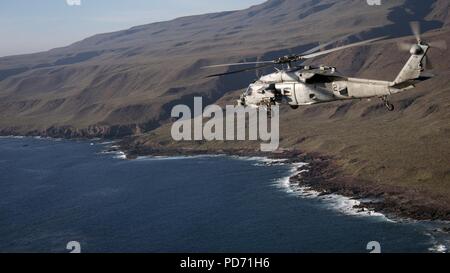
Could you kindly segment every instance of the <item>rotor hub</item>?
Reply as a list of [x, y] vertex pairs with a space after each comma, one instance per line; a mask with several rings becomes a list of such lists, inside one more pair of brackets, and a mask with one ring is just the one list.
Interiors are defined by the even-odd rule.
[[413, 55], [419, 55], [423, 53], [423, 49], [422, 48], [419, 44], [416, 44], [412, 46], [410, 50], [410, 53]]

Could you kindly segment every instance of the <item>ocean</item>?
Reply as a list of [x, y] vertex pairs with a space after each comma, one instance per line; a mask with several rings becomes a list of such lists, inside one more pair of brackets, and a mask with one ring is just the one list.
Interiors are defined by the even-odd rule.
[[381, 214], [371, 213], [359, 213], [353, 208], [354, 200], [338, 196], [319, 197], [302, 189], [289, 186], [288, 178], [294, 170], [292, 165], [260, 158], [249, 158], [221, 156], [169, 157], [142, 157], [135, 160], [125, 160], [121, 154], [104, 152], [112, 143], [29, 138], [0, 138], [0, 252], [69, 252], [66, 247], [69, 241], [79, 242], [82, 252], [169, 252], [173, 253], [224, 252], [280, 253], [349, 252], [367, 253], [367, 243], [374, 241], [380, 244], [382, 252], [416, 252], [445, 251], [449, 241], [426, 223], [392, 220]]

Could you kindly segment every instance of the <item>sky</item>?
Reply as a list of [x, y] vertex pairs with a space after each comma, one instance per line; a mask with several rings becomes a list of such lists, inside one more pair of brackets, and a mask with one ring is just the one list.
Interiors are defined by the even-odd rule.
[[125, 29], [138, 25], [167, 20], [183, 16], [230, 10], [242, 9], [265, 1], [263, 0], [0, 0], [0, 57], [4, 56], [22, 54], [48, 50], [57, 47], [65, 46], [95, 34]]

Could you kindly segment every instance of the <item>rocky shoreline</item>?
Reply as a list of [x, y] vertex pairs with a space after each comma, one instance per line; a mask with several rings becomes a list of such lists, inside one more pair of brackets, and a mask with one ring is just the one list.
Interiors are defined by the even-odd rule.
[[[314, 155], [307, 166], [300, 168], [296, 175], [290, 178], [291, 183], [310, 188], [321, 193], [321, 195], [336, 194], [360, 200], [360, 209], [365, 208], [377, 212], [379, 212], [392, 218], [399, 218], [417, 220], [433, 220], [450, 221], [450, 209], [448, 205], [441, 202], [428, 193], [401, 187], [395, 187], [388, 185], [376, 184], [342, 174], [332, 158], [325, 157], [320, 155]], [[303, 168], [307, 168], [308, 172], [299, 172]]]
[[317, 154], [304, 153], [298, 150], [282, 150], [272, 153], [265, 153], [250, 149], [228, 149], [206, 150], [167, 148], [163, 147], [157, 148], [152, 148], [126, 141], [120, 141], [119, 146], [121, 151], [125, 153], [128, 159], [134, 159], [140, 156], [192, 156], [197, 155], [220, 154], [233, 156], [258, 157], [266, 157], [272, 159], [283, 159], [287, 163], [308, 163], [308, 165], [299, 167], [297, 171], [290, 179], [290, 184], [309, 188], [320, 193], [321, 195], [336, 194], [355, 199], [360, 200], [360, 205], [357, 209], [368, 209], [395, 218], [419, 220], [450, 221], [450, 206], [426, 192], [399, 187], [372, 183], [343, 174], [333, 158]]
[[[290, 179], [290, 184], [305, 187], [318, 192], [322, 195], [335, 194], [359, 200], [360, 204], [359, 209], [368, 209], [395, 218], [418, 220], [450, 221], [450, 206], [444, 202], [440, 202], [438, 198], [426, 192], [402, 187], [395, 187], [363, 180], [343, 174], [335, 159], [316, 153], [306, 153], [302, 151], [286, 149], [271, 153], [266, 153], [251, 149], [203, 149], [160, 147], [154, 148], [135, 143], [129, 139], [117, 139], [117, 145], [110, 151], [120, 151], [125, 153], [127, 159], [134, 159], [140, 156], [178, 156], [215, 155], [220, 154], [232, 156], [255, 157], [266, 157], [272, 159], [282, 159], [287, 164], [302, 163], [308, 163], [308, 165], [300, 167]], [[74, 139], [88, 139], [83, 137], [69, 138], [58, 135], [59, 138]], [[45, 134], [47, 138], [54, 136]], [[307, 172], [301, 172], [306, 168]], [[12, 135], [0, 134], [6, 136]]]

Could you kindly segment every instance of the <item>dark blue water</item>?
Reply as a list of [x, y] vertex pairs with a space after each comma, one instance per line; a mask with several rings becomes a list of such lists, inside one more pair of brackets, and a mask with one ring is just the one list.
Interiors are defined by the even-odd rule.
[[259, 166], [250, 160], [240, 160], [224, 157], [206, 157], [183, 159], [121, 160], [100, 152], [106, 147], [96, 143], [27, 139], [9, 139], [2, 138], [0, 144], [0, 252], [67, 252], [66, 245], [69, 241], [80, 241], [83, 252], [365, 252], [368, 241], [379, 241], [384, 252], [425, 252], [433, 244], [420, 225], [391, 223], [379, 217], [356, 217], [343, 214], [311, 199], [303, 199], [287, 193], [275, 185], [274, 181], [286, 176], [290, 166]]

